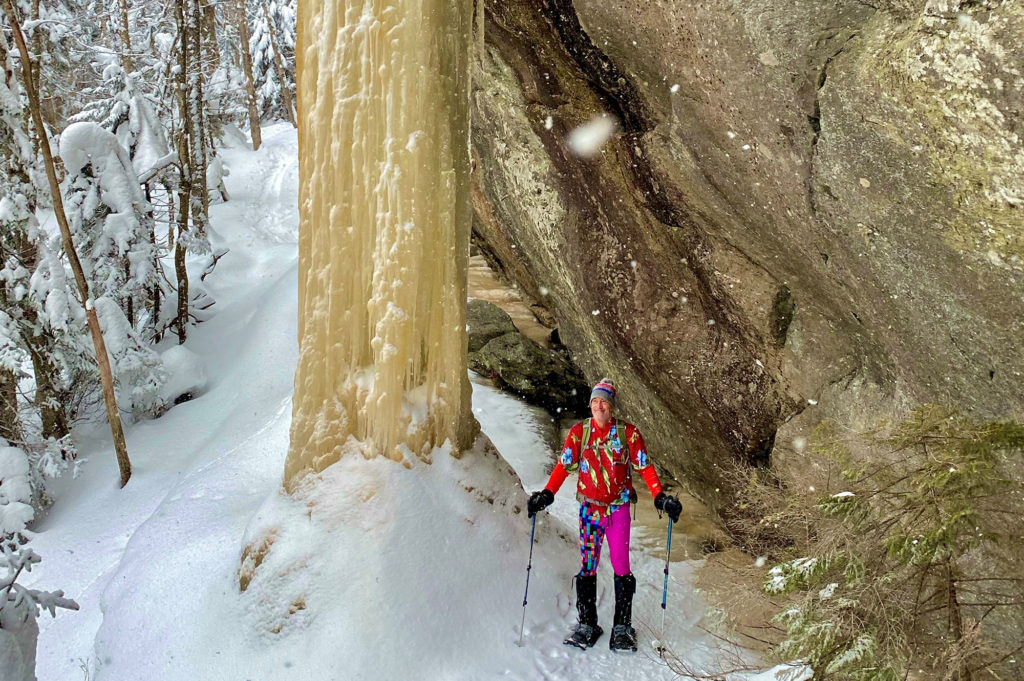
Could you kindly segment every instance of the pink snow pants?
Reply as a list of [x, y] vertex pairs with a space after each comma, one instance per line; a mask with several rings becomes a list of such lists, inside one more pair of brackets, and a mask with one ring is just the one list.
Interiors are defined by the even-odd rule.
[[582, 502], [580, 510], [580, 520], [579, 524], [581, 557], [581, 567], [580, 574], [584, 576], [595, 575], [599, 564], [602, 542], [607, 537], [609, 552], [614, 574], [620, 576], [630, 574], [629, 552], [630, 523], [629, 504], [623, 504], [616, 507], [602, 518], [597, 507], [587, 502]]

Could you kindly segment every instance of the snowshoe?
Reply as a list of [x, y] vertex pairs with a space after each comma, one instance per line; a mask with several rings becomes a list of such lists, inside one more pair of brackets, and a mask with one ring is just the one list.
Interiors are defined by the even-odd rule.
[[610, 649], [614, 652], [636, 652], [637, 648], [636, 635], [635, 631], [631, 626], [623, 624], [618, 624], [614, 626], [610, 641]]
[[563, 644], [577, 647], [584, 650], [593, 646], [604, 632], [599, 625], [590, 625], [578, 623], [572, 633], [564, 639]]

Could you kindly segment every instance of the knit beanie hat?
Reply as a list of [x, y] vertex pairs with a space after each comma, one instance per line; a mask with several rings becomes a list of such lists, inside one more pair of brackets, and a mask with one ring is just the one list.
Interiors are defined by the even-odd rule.
[[608, 378], [602, 378], [593, 388], [591, 394], [590, 399], [600, 398], [608, 402], [614, 408], [617, 389], [613, 382]]

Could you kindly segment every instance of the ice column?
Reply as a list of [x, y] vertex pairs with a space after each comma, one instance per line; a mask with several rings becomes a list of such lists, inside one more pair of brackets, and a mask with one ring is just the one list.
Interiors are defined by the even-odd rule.
[[466, 372], [465, 303], [470, 220], [469, 179], [469, 70], [471, 50], [472, 0], [300, 0], [298, 11], [297, 77], [298, 81], [300, 202], [299, 269], [299, 361], [296, 373], [290, 451], [286, 462], [285, 483], [288, 487], [308, 471], [320, 471], [347, 453], [423, 458], [448, 438], [457, 448], [467, 446], [473, 429]]

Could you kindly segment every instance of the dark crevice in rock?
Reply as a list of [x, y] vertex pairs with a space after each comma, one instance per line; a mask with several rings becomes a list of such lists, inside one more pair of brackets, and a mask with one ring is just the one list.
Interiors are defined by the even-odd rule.
[[[813, 159], [813, 151], [817, 144], [820, 134], [820, 94], [826, 83], [829, 75], [829, 68], [831, 65], [845, 49], [849, 42], [859, 34], [855, 32], [849, 35], [838, 48], [828, 57], [824, 61], [819, 71], [813, 104], [813, 113], [809, 118], [810, 122], [815, 133], [811, 143], [812, 153], [812, 161]], [[826, 39], [830, 40], [839, 34], [833, 34]]]
[[605, 53], [596, 46], [581, 25], [572, 0], [543, 0], [542, 12], [555, 29], [563, 46], [589, 81], [593, 89], [621, 119], [625, 133], [645, 133], [653, 129], [654, 125], [649, 114], [629, 76], [618, 67]]
[[771, 454], [774, 448], [777, 431], [774, 430], [769, 433], [767, 437], [761, 441], [752, 443], [747, 450], [748, 462], [752, 465], [762, 468], [769, 468], [771, 463]]
[[[819, 69], [812, 107], [812, 114], [807, 117], [813, 132], [811, 143], [808, 167], [812, 168], [808, 180], [808, 193], [812, 213], [817, 216], [819, 212], [818, 197], [814, 181], [814, 168], [816, 160], [817, 148], [821, 133], [821, 119], [820, 96], [829, 76], [829, 69], [832, 64], [846, 48], [850, 41], [857, 36], [859, 32], [852, 32], [830, 56], [826, 58]], [[827, 185], [824, 190], [831, 198], [836, 199]], [[831, 40], [837, 36], [838, 32], [828, 36], [825, 41]]]
[[796, 306], [790, 288], [785, 284], [781, 284], [778, 289], [772, 305], [771, 331], [773, 339], [778, 347], [783, 347], [786, 341], [789, 328], [795, 314]]

